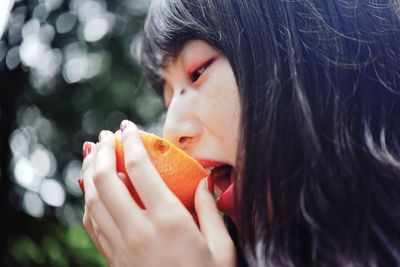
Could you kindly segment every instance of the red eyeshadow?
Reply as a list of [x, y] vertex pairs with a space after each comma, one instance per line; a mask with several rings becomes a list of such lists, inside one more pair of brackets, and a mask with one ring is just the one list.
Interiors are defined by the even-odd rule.
[[197, 69], [208, 62], [214, 61], [218, 56], [220, 54], [218, 54], [211, 57], [199, 57], [191, 59], [189, 64], [186, 65], [185, 72], [188, 76], [189, 75]]

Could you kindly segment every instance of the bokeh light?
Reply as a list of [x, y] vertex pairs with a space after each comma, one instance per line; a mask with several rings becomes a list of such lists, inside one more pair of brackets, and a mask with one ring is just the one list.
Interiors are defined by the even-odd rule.
[[70, 12], [65, 12], [58, 16], [58, 17], [56, 21], [56, 29], [58, 33], [63, 34], [64, 34], [72, 30], [75, 25], [77, 21], [76, 15], [74, 13]]
[[63, 2], [63, 0], [39, 0], [40, 5], [41, 4], [45, 4], [44, 5], [47, 11], [51, 11], [56, 9], [60, 7]]
[[44, 144], [48, 144], [54, 132], [51, 121], [43, 117], [42, 113], [37, 106], [31, 106], [27, 107], [21, 107], [17, 115], [17, 120], [21, 126], [14, 130], [10, 136], [9, 143], [12, 154], [13, 172], [16, 182], [21, 186], [37, 193], [44, 178], [53, 176], [55, 174], [57, 167], [57, 161], [52, 151], [46, 148]]
[[8, 22], [8, 20], [10, 15], [10, 11], [14, 4], [14, 0], [2, 0], [2, 2], [0, 6], [0, 37], [1, 37]]
[[51, 206], [60, 207], [64, 204], [66, 196], [63, 186], [56, 180], [52, 179], [45, 179], [42, 183], [40, 187], [40, 195], [44, 202]]
[[19, 64], [20, 62], [19, 51], [19, 47], [17, 46], [14, 47], [8, 50], [8, 52], [6, 56], [6, 63], [7, 67], [11, 70], [16, 68]]
[[40, 145], [36, 145], [32, 152], [30, 156], [30, 164], [32, 167], [34, 171], [35, 175], [36, 175], [43, 178], [48, 176], [52, 176], [54, 174], [57, 167], [56, 164], [56, 160], [54, 156], [51, 151], [48, 150], [44, 147]]
[[161, 104], [161, 100], [153, 95], [146, 95], [144, 96], [140, 96], [136, 98], [133, 106], [142, 105], [141, 109], [137, 110], [137, 111], [145, 120], [149, 120], [153, 118], [154, 118], [157, 113], [157, 109]]
[[81, 190], [78, 185], [78, 181], [77, 183], [78, 178], [82, 177], [81, 166], [82, 166], [82, 162], [77, 160], [73, 160], [68, 163], [68, 165], [64, 168], [63, 173], [63, 179], [66, 186], [67, 191], [71, 194], [77, 196], [82, 196], [82, 194]]
[[19, 185], [24, 187], [33, 191], [37, 190], [37, 186], [39, 185], [40, 181], [40, 177], [35, 176], [33, 167], [30, 164], [30, 163], [29, 159], [25, 158], [20, 158], [15, 161], [14, 174], [16, 180], [19, 184]]
[[109, 22], [104, 18], [94, 18], [87, 22], [86, 23], [84, 27], [83, 34], [86, 41], [90, 42], [94, 42], [98, 41], [105, 36], [109, 30], [110, 26]]
[[28, 191], [24, 193], [23, 200], [23, 207], [26, 212], [30, 215], [34, 217], [41, 218], [44, 214], [44, 204], [39, 195], [36, 193], [30, 192]]
[[[139, 67], [140, 33], [149, 2], [145, 0], [106, 1], [102, 0], [51, 0], [13, 1], [0, 0], [0, 7], [13, 3], [13, 8], [0, 8], [0, 44], [0, 71], [5, 71], [7, 80], [11, 87], [5, 87], [11, 94], [6, 94], [9, 108], [4, 114], [12, 114], [4, 142], [10, 149], [9, 155], [1, 155], [7, 162], [8, 170], [2, 171], [0, 181], [4, 181], [4, 173], [9, 183], [7, 197], [9, 210], [19, 223], [18, 227], [13, 224], [5, 226], [10, 237], [5, 250], [11, 261], [7, 266], [106, 266], [90, 241], [82, 226], [83, 206], [83, 195], [76, 180], [82, 176], [82, 145], [85, 140], [96, 141], [99, 131], [103, 129], [116, 130], [123, 119], [129, 118], [142, 129], [161, 135], [165, 114], [161, 100], [150, 90]], [[3, 115], [3, 105], [0, 110]]]
[[98, 133], [98, 129], [100, 129], [103, 121], [104, 121], [104, 118], [99, 113], [94, 110], [88, 110], [83, 114], [82, 119], [81, 127], [84, 132], [88, 135], [95, 135]]

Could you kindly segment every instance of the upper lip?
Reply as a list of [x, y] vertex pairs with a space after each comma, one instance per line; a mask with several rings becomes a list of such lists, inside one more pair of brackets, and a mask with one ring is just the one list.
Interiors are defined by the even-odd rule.
[[214, 167], [219, 166], [226, 165], [226, 163], [216, 161], [201, 159], [197, 159], [197, 160], [203, 167], [204, 168]]

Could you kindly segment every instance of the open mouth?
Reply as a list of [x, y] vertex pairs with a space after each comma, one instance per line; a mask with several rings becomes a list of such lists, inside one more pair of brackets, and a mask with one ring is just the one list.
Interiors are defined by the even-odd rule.
[[214, 194], [214, 197], [216, 201], [217, 208], [222, 212], [229, 216], [235, 220], [236, 214], [234, 207], [234, 200], [235, 196], [234, 191], [234, 184], [236, 180], [236, 173], [235, 168], [231, 165], [221, 162], [202, 159], [199, 159], [199, 163], [207, 170], [209, 174], [207, 182], [209, 191]]
[[218, 209], [222, 212], [228, 215], [235, 220], [234, 199], [234, 185], [236, 177], [236, 173], [234, 168], [230, 165], [224, 164], [208, 169], [211, 171], [208, 180], [209, 190], [213, 193], [216, 200], [216, 204]]
[[226, 164], [218, 166], [206, 168], [210, 171], [209, 181], [213, 186], [213, 188], [211, 188], [213, 191], [215, 199], [218, 200], [220, 197], [229, 187], [234, 181], [232, 175], [233, 171], [233, 167], [227, 164]]

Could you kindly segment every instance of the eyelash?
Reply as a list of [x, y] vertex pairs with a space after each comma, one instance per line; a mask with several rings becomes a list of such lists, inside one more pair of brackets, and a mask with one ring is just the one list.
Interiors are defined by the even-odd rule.
[[[214, 62], [215, 58], [212, 58], [189, 74], [189, 77], [192, 83], [195, 83], [209, 66]], [[165, 101], [165, 104], [168, 109], [170, 103], [170, 101]], [[164, 91], [164, 100], [166, 100], [165, 93]]]
[[190, 81], [191, 79], [192, 83], [196, 82], [204, 72], [212, 63], [214, 59], [211, 59], [206, 62], [206, 63], [202, 65], [198, 68], [193, 71], [189, 76], [190, 76]]

